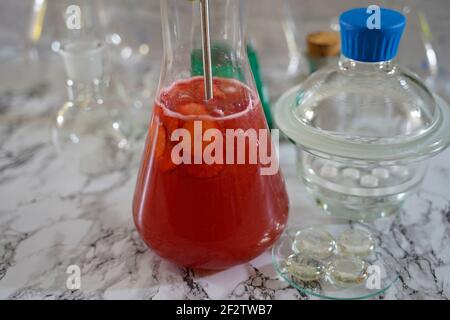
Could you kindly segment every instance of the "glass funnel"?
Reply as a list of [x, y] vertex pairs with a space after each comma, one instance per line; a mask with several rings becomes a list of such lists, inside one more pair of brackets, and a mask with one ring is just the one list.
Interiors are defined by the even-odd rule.
[[44, 19], [47, 11], [47, 0], [20, 1], [8, 0], [3, 0], [0, 4], [1, 17], [0, 22], [0, 91], [1, 96], [19, 95], [31, 93], [42, 87], [45, 78], [42, 74], [46, 67], [47, 60], [43, 48], [47, 44], [42, 41]]
[[[262, 107], [257, 93], [247, 59], [241, 11], [242, 4], [240, 0], [183, 1], [175, 0], [161, 0], [164, 49], [164, 56], [159, 87], [134, 197], [133, 211], [136, 227], [147, 245], [161, 256], [183, 266], [207, 269], [222, 269], [251, 260], [267, 249], [278, 239], [286, 224], [288, 212], [288, 200], [284, 180], [280, 171]], [[208, 13], [211, 27], [206, 26]], [[211, 77], [212, 82], [204, 81]], [[268, 157], [259, 156], [266, 153]]]
[[[53, 129], [53, 140], [57, 149], [61, 154], [69, 157], [78, 163], [80, 172], [84, 174], [93, 175], [105, 174], [123, 167], [128, 161], [128, 150], [130, 146], [130, 127], [126, 115], [126, 105], [116, 94], [107, 70], [105, 46], [101, 39], [101, 32], [95, 22], [95, 7], [89, 1], [80, 1], [77, 5], [82, 18], [78, 27], [72, 29], [65, 23], [68, 16], [61, 20], [67, 28], [65, 35], [61, 34], [59, 54], [60, 53], [63, 59], [67, 77], [66, 86], [68, 95], [67, 100], [58, 111]], [[67, 13], [65, 5], [61, 5], [62, 12]]]

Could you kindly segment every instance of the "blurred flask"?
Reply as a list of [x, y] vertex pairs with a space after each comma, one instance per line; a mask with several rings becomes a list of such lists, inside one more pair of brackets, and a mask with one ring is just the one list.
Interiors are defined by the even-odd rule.
[[417, 74], [430, 85], [439, 74], [439, 68], [438, 55], [436, 51], [436, 46], [434, 37], [427, 18], [424, 12], [425, 1], [417, 0], [385, 0], [385, 6], [402, 11], [407, 17], [408, 21], [407, 25], [399, 53], [399, 59], [403, 65]]
[[248, 9], [248, 24], [250, 40], [252, 47], [258, 55], [263, 79], [268, 87], [270, 96], [272, 101], [276, 101], [286, 90], [302, 81], [308, 73], [309, 68], [306, 59], [302, 53], [301, 42], [299, 36], [299, 31], [302, 27], [299, 19], [295, 20], [292, 15], [293, 12], [289, 1], [285, 0], [276, 1], [266, 0], [254, 0], [246, 2], [248, 6], [259, 8], [255, 10]]

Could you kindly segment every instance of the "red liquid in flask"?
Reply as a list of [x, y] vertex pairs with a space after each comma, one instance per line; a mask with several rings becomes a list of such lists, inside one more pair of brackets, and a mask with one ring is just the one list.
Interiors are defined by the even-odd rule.
[[[204, 102], [204, 78], [198, 77], [177, 82], [162, 92], [156, 100], [143, 159], [137, 182], [133, 206], [134, 220], [138, 230], [147, 245], [161, 256], [183, 266], [206, 269], [223, 269], [251, 260], [267, 249], [278, 239], [286, 224], [289, 205], [283, 177], [279, 171], [272, 175], [261, 175], [261, 162], [250, 162], [247, 150], [245, 164], [237, 164], [237, 150], [234, 150], [234, 164], [175, 164], [171, 158], [172, 149], [178, 142], [171, 142], [171, 135], [175, 129], [183, 128], [194, 134], [194, 122], [201, 122], [203, 132], [209, 129], [219, 129], [225, 139], [227, 129], [257, 130], [268, 129], [263, 110], [257, 95], [237, 80], [214, 79], [214, 99]], [[203, 142], [199, 150], [203, 151], [209, 143]], [[224, 162], [228, 150], [224, 141]], [[246, 150], [252, 142], [249, 138], [245, 143]]]

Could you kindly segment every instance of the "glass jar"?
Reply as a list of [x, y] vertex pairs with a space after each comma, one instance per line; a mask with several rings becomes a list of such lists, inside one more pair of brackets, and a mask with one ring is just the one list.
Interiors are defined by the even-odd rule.
[[314, 74], [303, 83], [287, 92], [278, 102], [276, 108], [276, 121], [283, 132], [298, 145], [298, 170], [307, 188], [314, 196], [318, 205], [328, 213], [353, 220], [370, 220], [394, 213], [419, 185], [425, 175], [429, 158], [444, 150], [450, 143], [450, 109], [443, 100], [433, 95], [418, 77], [397, 65], [395, 58], [406, 20], [404, 16], [394, 10], [382, 9], [381, 14], [382, 21], [381, 30], [368, 30], [366, 22], [369, 16], [364, 9], [355, 9], [341, 15], [342, 56], [338, 65], [321, 70]]
[[400, 63], [418, 75], [429, 85], [433, 85], [433, 81], [437, 78], [440, 72], [439, 53], [436, 49], [436, 38], [434, 37], [433, 30], [429, 24], [429, 20], [424, 10], [425, 6], [425, 1], [421, 0], [384, 0], [386, 6], [401, 11], [408, 19], [408, 23], [402, 43], [399, 50], [399, 59]]
[[[206, 269], [222, 269], [248, 261], [262, 253], [278, 239], [286, 224], [288, 212], [288, 199], [283, 178], [279, 170], [264, 175], [267, 163], [261, 160], [251, 161], [250, 150], [263, 150], [261, 136], [256, 139], [244, 139], [248, 132], [267, 132], [268, 128], [247, 59], [242, 23], [241, 0], [203, 0], [199, 1], [161, 0], [161, 8], [163, 29], [164, 55], [160, 82], [134, 197], [133, 210], [136, 227], [146, 244], [161, 256], [183, 266]], [[210, 40], [200, 28], [200, 12], [210, 4], [210, 27], [202, 30], [209, 30]], [[211, 61], [212, 85], [204, 75], [208, 65], [205, 61]], [[272, 146], [269, 134], [266, 138], [266, 146]], [[244, 151], [246, 155], [239, 160], [239, 151]], [[276, 152], [271, 148], [270, 154], [275, 157]], [[204, 51], [210, 47], [209, 55]], [[208, 154], [214, 144], [214, 151]]]
[[[247, 0], [246, 3], [248, 7], [248, 27], [252, 46], [259, 54], [262, 70], [262, 75], [267, 85], [271, 98], [273, 102], [280, 97], [282, 93], [305, 78], [309, 71], [308, 62], [304, 56], [302, 48], [303, 44], [300, 37], [300, 32], [303, 27], [299, 17], [293, 17], [294, 7], [290, 1], [286, 0], [278, 0], [275, 6], [273, 0]], [[259, 10], [251, 10], [251, 8], [257, 6]]]

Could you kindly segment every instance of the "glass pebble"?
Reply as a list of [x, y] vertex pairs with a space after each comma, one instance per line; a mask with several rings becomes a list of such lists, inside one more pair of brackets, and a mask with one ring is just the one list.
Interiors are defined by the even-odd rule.
[[360, 179], [361, 174], [359, 170], [357, 169], [351, 168], [347, 168], [342, 171], [342, 175], [346, 178], [347, 178], [351, 179], [356, 180]]
[[366, 175], [362, 177], [360, 182], [361, 186], [369, 188], [375, 188], [379, 186], [379, 181], [377, 177], [370, 175]]
[[390, 171], [384, 168], [377, 168], [372, 170], [372, 175], [377, 178], [382, 179], [389, 179], [390, 175]]
[[332, 165], [325, 165], [321, 168], [320, 172], [320, 175], [324, 178], [335, 178], [338, 176], [339, 172], [338, 173], [338, 168]]
[[326, 266], [319, 260], [299, 254], [294, 254], [289, 256], [285, 264], [287, 272], [292, 276], [300, 280], [305, 281], [316, 281], [321, 279], [325, 274], [326, 270]]
[[341, 257], [335, 259], [331, 261], [327, 268], [327, 280], [333, 284], [339, 287], [350, 287], [355, 285], [362, 284], [368, 277], [368, 264], [364, 261], [359, 258], [355, 257]]
[[342, 256], [352, 256], [365, 257], [370, 256], [373, 252], [375, 248], [375, 242], [372, 236], [369, 232], [363, 230], [356, 229], [352, 230], [348, 230], [342, 233], [338, 238], [337, 243], [339, 254]]
[[324, 229], [318, 228], [310, 228], [303, 230], [299, 231], [296, 235], [292, 246], [292, 250], [297, 253], [301, 253], [303, 255], [312, 257], [318, 259], [324, 259], [328, 258], [334, 254], [336, 247], [336, 242], [332, 235]]

